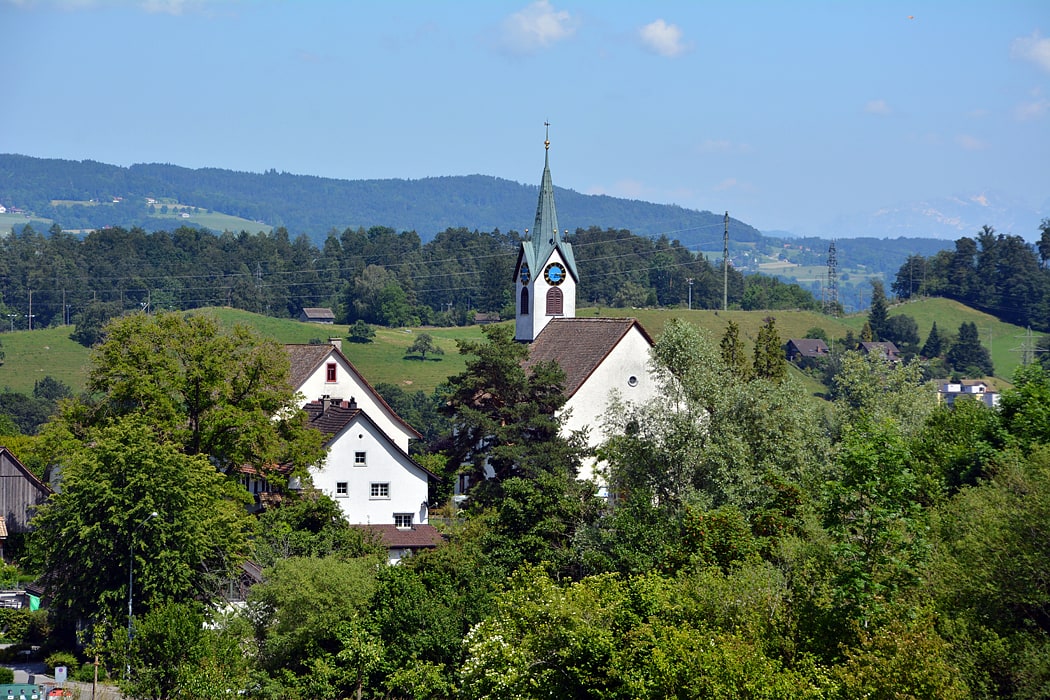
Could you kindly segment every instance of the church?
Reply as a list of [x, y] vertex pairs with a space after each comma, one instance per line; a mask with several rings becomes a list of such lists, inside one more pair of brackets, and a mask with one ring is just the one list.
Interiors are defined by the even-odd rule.
[[[548, 360], [556, 361], [566, 373], [565, 430], [569, 432], [583, 429], [587, 431], [588, 446], [595, 447], [603, 442], [602, 420], [614, 391], [622, 402], [641, 405], [657, 397], [659, 388], [648, 366], [653, 339], [641, 324], [634, 318], [577, 318], [576, 313], [577, 288], [582, 283], [572, 247], [559, 230], [549, 158], [550, 140], [545, 140], [545, 159], [534, 226], [525, 231], [515, 269], [516, 340], [530, 345], [529, 365]], [[583, 466], [579, 477], [601, 479], [593, 462]]]

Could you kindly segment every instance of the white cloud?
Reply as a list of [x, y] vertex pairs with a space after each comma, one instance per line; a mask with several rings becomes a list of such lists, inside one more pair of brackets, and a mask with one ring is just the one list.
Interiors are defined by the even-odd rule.
[[548, 0], [537, 0], [525, 8], [511, 15], [504, 20], [502, 33], [503, 47], [515, 53], [530, 53], [571, 37], [575, 34], [577, 23], [568, 11], [556, 11]]
[[868, 102], [865, 106], [864, 111], [867, 113], [877, 115], [883, 115], [883, 116], [892, 114], [892, 110], [884, 99], [876, 99]]
[[1032, 36], [1018, 38], [1014, 40], [1011, 46], [1011, 56], [1020, 59], [1031, 62], [1044, 71], [1050, 73], [1050, 38], [1043, 38], [1035, 31]]
[[1027, 121], [1041, 118], [1050, 113], [1050, 100], [1046, 99], [1040, 99], [1031, 102], [1021, 103], [1015, 110], [1015, 114], [1018, 120], [1023, 121]]
[[989, 146], [985, 142], [971, 135], [962, 134], [956, 137], [956, 142], [965, 150], [973, 151], [984, 150]]
[[674, 57], [683, 53], [690, 47], [683, 42], [683, 34], [681, 29], [673, 24], [668, 24], [662, 19], [658, 19], [653, 22], [644, 26], [639, 29], [639, 36], [644, 47], [654, 53], [667, 57]]

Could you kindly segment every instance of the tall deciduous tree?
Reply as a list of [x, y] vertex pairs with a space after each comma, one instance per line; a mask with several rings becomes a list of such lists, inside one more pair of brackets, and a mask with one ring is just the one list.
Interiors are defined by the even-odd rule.
[[247, 554], [253, 523], [245, 508], [250, 498], [244, 488], [220, 475], [203, 455], [185, 455], [176, 445], [157, 441], [147, 418], [126, 415], [90, 433], [83, 444], [70, 443], [62, 471], [62, 489], [38, 509], [30, 542], [31, 559], [45, 572], [54, 607], [75, 619], [101, 619], [120, 626], [126, 617], [132, 565], [135, 613], [165, 601], [179, 602], [211, 600]]
[[289, 360], [280, 345], [241, 325], [226, 330], [213, 317], [165, 313], [154, 315], [138, 314], [114, 320], [106, 328], [106, 340], [93, 352], [89, 374], [87, 399], [65, 405], [62, 420], [78, 436], [87, 427], [101, 425], [114, 418], [134, 414], [147, 416], [149, 430], [158, 440], [176, 443], [187, 455], [207, 455], [220, 470], [229, 471], [248, 464], [265, 471], [277, 464], [288, 464], [301, 471], [323, 456], [320, 434], [306, 427], [304, 415], [296, 409], [295, 395], [288, 381]]

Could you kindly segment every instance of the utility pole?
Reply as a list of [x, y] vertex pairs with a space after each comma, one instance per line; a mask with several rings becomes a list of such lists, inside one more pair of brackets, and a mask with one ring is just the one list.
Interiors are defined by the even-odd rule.
[[834, 239], [829, 244], [827, 267], [827, 292], [824, 299], [823, 309], [824, 313], [836, 316], [838, 315], [838, 305], [837, 266], [836, 248]]
[[29, 290], [28, 297], [28, 314], [27, 316], [29, 320], [28, 323], [28, 328], [31, 332], [32, 328], [32, 320], [34, 316], [32, 312], [32, 290]]
[[691, 295], [694, 278], [691, 277], [686, 279], [688, 286], [688, 310], [691, 310]]
[[724, 217], [724, 240], [723, 263], [723, 275], [724, 279], [723, 292], [723, 311], [727, 311], [728, 289], [728, 235], [729, 215], [727, 210]]

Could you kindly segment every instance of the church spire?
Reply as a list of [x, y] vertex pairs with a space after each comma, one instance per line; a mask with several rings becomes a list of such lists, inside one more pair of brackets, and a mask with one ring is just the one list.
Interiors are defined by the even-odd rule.
[[549, 150], [550, 146], [549, 135], [550, 122], [545, 122], [546, 131], [545, 136], [545, 161], [532, 237], [533, 244], [537, 253], [556, 246], [560, 240], [560, 236], [554, 199], [554, 190], [549, 165]]

